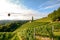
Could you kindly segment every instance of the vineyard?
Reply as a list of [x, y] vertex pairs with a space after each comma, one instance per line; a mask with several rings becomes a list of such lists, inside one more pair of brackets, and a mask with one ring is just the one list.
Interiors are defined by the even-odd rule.
[[[48, 39], [51, 40], [53, 38], [55, 40], [59, 40], [60, 38], [60, 23], [58, 22], [51, 23], [49, 22], [35, 22], [29, 23], [30, 22], [27, 23], [22, 25], [21, 27], [17, 29], [13, 32], [0, 32], [0, 40], [7, 40], [5, 39], [10, 40], [42, 40], [42, 36], [45, 40], [47, 38], [47, 40], [48, 40]], [[38, 35], [40, 38], [37, 38]], [[49, 39], [49, 38], [50, 38], [51, 39]]]
[[[35, 36], [39, 36], [52, 38], [53, 37], [54, 38], [56, 37], [60, 37], [60, 33], [59, 35], [60, 31], [60, 25], [59, 27], [60, 23], [54, 23], [44, 22], [46, 23], [40, 22], [33, 22], [31, 23], [27, 23], [23, 25], [22, 26], [22, 27], [17, 31], [21, 33], [20, 36], [21, 36], [25, 39], [28, 40], [36, 40]], [[53, 29], [52, 30], [52, 28], [53, 28]], [[58, 38], [58, 39], [59, 39], [60, 38]]]

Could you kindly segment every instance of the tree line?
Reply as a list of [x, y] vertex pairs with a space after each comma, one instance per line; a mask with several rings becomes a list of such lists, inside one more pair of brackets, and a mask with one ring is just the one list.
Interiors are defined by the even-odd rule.
[[60, 8], [58, 8], [58, 9], [53, 11], [53, 12], [48, 15], [49, 18], [53, 21], [60, 21]]

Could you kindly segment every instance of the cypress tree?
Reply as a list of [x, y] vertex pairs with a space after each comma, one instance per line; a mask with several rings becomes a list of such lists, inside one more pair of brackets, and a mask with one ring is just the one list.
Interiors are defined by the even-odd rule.
[[33, 20], [33, 15], [32, 18], [32, 23], [34, 19]]

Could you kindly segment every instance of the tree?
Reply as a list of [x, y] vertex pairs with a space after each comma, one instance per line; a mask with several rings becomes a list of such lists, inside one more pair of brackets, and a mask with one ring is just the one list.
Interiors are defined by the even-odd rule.
[[50, 18], [51, 18], [52, 21], [57, 21], [55, 20], [60, 21], [60, 8], [57, 9], [59, 10], [55, 10], [47, 16]]
[[33, 20], [33, 15], [32, 18], [32, 23], [34, 19]]

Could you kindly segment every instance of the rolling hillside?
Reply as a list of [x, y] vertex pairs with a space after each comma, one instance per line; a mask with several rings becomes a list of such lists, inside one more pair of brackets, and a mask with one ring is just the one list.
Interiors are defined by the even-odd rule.
[[[23, 38], [22, 39], [28, 40], [32, 40], [30, 39], [35, 40], [35, 36], [39, 36], [38, 35], [40, 36], [47, 37], [51, 38], [49, 37], [54, 37], [55, 40], [57, 40], [58, 39], [59, 40], [60, 36], [59, 32], [60, 34], [60, 25], [59, 27], [60, 23], [58, 22], [52, 22], [54, 23], [46, 22], [35, 22], [35, 21], [31, 23], [27, 23], [23, 25], [14, 32], [17, 32], [21, 34], [19, 35]], [[53, 33], [52, 31], [52, 27], [54, 27]], [[33, 37], [33, 38], [32, 39], [32, 37]], [[56, 38], [57, 39], [55, 39], [55, 38]]]
[[[54, 23], [46, 22], [37, 22], [35, 21], [39, 21], [37, 20], [30, 23], [30, 22], [24, 24], [18, 28], [13, 32], [0, 32], [0, 36], [1, 34], [0, 39], [7, 40], [5, 39], [9, 40], [39, 40], [39, 37], [41, 37], [45, 39], [48, 37], [48, 39], [51, 39], [51, 37], [54, 37], [54, 40], [59, 40], [60, 36], [60, 22], [52, 22]], [[52, 30], [52, 25], [54, 28], [53, 33]], [[38, 39], [35, 37], [38, 36], [39, 36]], [[41, 38], [41, 40], [42, 40], [42, 39]]]
[[34, 22], [49, 22], [53, 21], [49, 18], [47, 17], [43, 17], [45, 18], [38, 19]]

